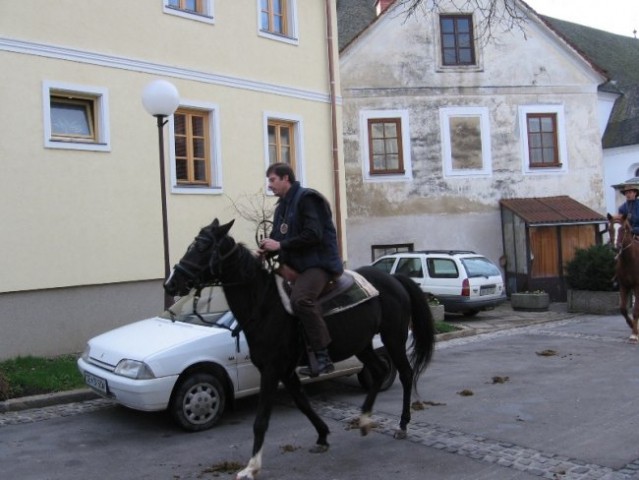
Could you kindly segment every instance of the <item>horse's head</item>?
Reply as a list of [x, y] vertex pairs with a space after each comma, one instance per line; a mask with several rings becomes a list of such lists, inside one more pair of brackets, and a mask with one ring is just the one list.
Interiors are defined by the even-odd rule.
[[233, 220], [224, 225], [220, 225], [217, 217], [211, 224], [201, 229], [199, 233], [189, 247], [184, 255], [175, 266], [171, 274], [164, 284], [165, 291], [170, 295], [185, 295], [193, 288], [219, 280], [220, 260], [236, 246], [235, 241], [227, 234], [235, 221]]
[[610, 245], [614, 248], [620, 247], [625, 237], [628, 238], [632, 238], [632, 227], [626, 214], [620, 215], [615, 215], [607, 214], [608, 224], [608, 232], [610, 239]]

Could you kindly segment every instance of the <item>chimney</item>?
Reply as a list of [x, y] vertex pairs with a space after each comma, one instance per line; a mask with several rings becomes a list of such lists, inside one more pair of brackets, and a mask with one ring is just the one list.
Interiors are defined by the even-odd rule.
[[376, 12], [378, 16], [382, 14], [394, 1], [395, 0], [376, 0], [375, 6]]

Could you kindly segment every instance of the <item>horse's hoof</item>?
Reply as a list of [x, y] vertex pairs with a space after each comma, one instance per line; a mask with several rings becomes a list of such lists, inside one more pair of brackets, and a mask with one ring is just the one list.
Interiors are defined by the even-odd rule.
[[638, 336], [633, 334], [628, 338], [628, 342], [632, 344], [636, 344], [639, 343], [639, 338]]
[[404, 430], [399, 429], [395, 431], [394, 436], [395, 439], [399, 439], [402, 440], [407, 438], [407, 432]]
[[316, 444], [316, 445], [309, 449], [309, 452], [312, 453], [324, 453], [328, 451], [329, 449], [329, 445]]

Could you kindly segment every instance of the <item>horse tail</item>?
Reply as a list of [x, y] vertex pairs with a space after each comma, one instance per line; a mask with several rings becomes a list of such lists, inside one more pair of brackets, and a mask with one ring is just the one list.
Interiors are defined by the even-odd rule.
[[413, 369], [413, 385], [417, 386], [417, 381], [430, 362], [434, 350], [435, 338], [435, 327], [433, 317], [424, 295], [419, 286], [407, 276], [400, 274], [393, 275], [402, 285], [409, 295], [411, 304], [412, 342], [409, 360]]

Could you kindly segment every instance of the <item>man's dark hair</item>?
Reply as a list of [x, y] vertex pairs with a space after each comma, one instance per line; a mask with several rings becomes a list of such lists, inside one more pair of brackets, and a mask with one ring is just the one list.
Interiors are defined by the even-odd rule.
[[280, 178], [282, 178], [286, 175], [291, 183], [296, 181], [294, 172], [290, 165], [282, 162], [278, 162], [280, 163], [275, 163], [269, 166], [266, 172], [267, 177], [273, 173]]

